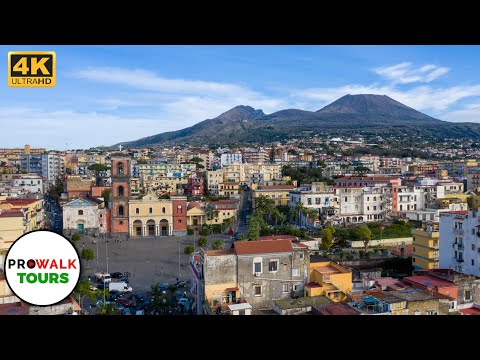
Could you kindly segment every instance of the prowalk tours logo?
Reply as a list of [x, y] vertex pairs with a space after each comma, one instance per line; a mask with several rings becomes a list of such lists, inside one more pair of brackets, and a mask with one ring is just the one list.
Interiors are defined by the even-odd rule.
[[63, 300], [71, 294], [79, 280], [80, 272], [80, 260], [77, 252], [68, 239], [56, 233], [45, 230], [41, 230], [25, 234], [14, 242], [8, 252], [5, 261], [5, 276], [9, 286], [16, 296], [22, 300], [33, 305], [46, 306], [55, 304]]

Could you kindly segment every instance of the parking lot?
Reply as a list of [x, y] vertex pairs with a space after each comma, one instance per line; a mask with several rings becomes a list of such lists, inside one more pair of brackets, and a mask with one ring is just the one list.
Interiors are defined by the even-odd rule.
[[[96, 258], [87, 264], [83, 262], [84, 270], [82, 274], [86, 277], [95, 273], [101, 271], [131, 273], [129, 285], [135, 293], [147, 294], [152, 284], [175, 283], [177, 279], [187, 281], [186, 290], [189, 290], [190, 272], [188, 263], [189, 257], [183, 253], [185, 246], [193, 244], [193, 236], [177, 237], [164, 237], [121, 240], [95, 238], [88, 236], [82, 236], [77, 245], [79, 252], [85, 247], [89, 247], [94, 251]], [[207, 238], [210, 245], [216, 239], [225, 240], [225, 248], [232, 246], [227, 235], [214, 235]], [[107, 256], [108, 258], [108, 270], [107, 267]], [[196, 245], [196, 250], [200, 249]]]

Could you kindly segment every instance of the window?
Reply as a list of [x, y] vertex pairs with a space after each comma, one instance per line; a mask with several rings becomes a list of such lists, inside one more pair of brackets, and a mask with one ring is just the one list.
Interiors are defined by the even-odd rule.
[[367, 197], [367, 201], [370, 201], [370, 199], [371, 198]]
[[300, 273], [299, 268], [293, 268], [292, 271], [292, 276], [300, 276]]
[[101, 222], [100, 227], [103, 227], [103, 224]]
[[124, 167], [123, 162], [122, 164], [121, 162], [117, 164], [117, 174], [120, 175], [124, 173]]
[[123, 216], [124, 214], [124, 208], [121, 204], [118, 208], [118, 216]]
[[272, 272], [277, 272], [278, 270], [279, 261], [277, 260], [270, 260], [269, 263], [269, 271]]
[[135, 211], [136, 214], [139, 214], [140, 213], [140, 209], [138, 208], [136, 208]]
[[300, 285], [298, 284], [294, 284], [293, 287], [293, 291], [299, 291]]
[[118, 189], [118, 196], [123, 197], [124, 195], [124, 188], [123, 186], [119, 186]]
[[475, 264], [474, 259], [471, 259], [471, 265], [474, 266]]
[[261, 286], [257, 285], [259, 286], [254, 286], [254, 295], [257, 296], [262, 296], [262, 290]]
[[308, 205], [312, 205], [312, 198], [307, 198], [307, 203]]
[[83, 215], [83, 210], [79, 210], [78, 213], [79, 216]]
[[317, 205], [321, 204], [321, 198], [317, 198], [316, 197], [315, 202]]
[[370, 210], [370, 208], [371, 207], [367, 206], [367, 210]]
[[254, 262], [254, 272], [257, 273], [261, 273], [262, 271], [262, 262]]
[[304, 253], [302, 253], [304, 252], [300, 253], [299, 258], [302, 259], [304, 258]]
[[287, 283], [282, 285], [282, 289], [283, 293], [288, 293], [289, 291], [289, 284]]
[[413, 262], [416, 262], [415, 257], [413, 257]]
[[432, 309], [428, 309], [430, 310], [426, 310], [426, 314], [429, 315], [435, 315], [436, 313], [436, 311]]
[[152, 214], [153, 212], [153, 210], [150, 206], [149, 210], [149, 214]]
[[473, 244], [471, 244], [471, 247], [472, 251], [475, 251], [475, 245]]
[[453, 301], [452, 300], [449, 304], [449, 309], [455, 309], [455, 302]]
[[403, 209], [403, 205], [400, 205], [400, 211], [404, 210]]
[[465, 290], [464, 295], [464, 300], [466, 301], [470, 301], [471, 299], [471, 290], [467, 289], [469, 290]]
[[[123, 220], [119, 221], [119, 224], [122, 225], [123, 225]], [[107, 241], [108, 241], [108, 240], [107, 239]]]
[[100, 214], [100, 218], [104, 217], [103, 216], [103, 214]]
[[377, 210], [377, 207], [375, 206], [373, 206], [373, 210]]
[[338, 298], [339, 297], [339, 293], [337, 292], [334, 293], [334, 298]]
[[348, 201], [346, 196], [345, 198], [344, 196], [344, 201], [347, 202]]
[[180, 219], [179, 218], [178, 223], [182, 223], [182, 220]]
[[162, 213], [165, 214], [166, 213], [166, 209], [164, 206], [162, 209]]

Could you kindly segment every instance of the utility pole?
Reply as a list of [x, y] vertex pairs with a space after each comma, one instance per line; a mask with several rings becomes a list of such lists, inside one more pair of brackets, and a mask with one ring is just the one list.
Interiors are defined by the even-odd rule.
[[180, 241], [178, 244], [178, 276], [180, 279]]

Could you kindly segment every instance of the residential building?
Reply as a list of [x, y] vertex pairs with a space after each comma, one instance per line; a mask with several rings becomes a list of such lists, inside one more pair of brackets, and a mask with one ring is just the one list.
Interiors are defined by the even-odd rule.
[[8, 212], [10, 211], [15, 212], [21, 211], [23, 215], [24, 225], [24, 232], [28, 232], [42, 228], [45, 224], [45, 217], [43, 205], [43, 198], [38, 199], [8, 199], [0, 201], [0, 210]]
[[66, 182], [66, 188], [68, 200], [78, 199], [79, 198], [86, 197], [91, 190], [92, 186], [95, 183], [93, 178], [85, 175], [67, 175]]
[[439, 251], [440, 259], [439, 267], [443, 269], [451, 269], [462, 273], [480, 276], [480, 225], [478, 209], [474, 210], [454, 211], [441, 212], [440, 216], [439, 229], [440, 234], [439, 239], [440, 247]]
[[208, 193], [211, 195], [218, 195], [219, 193], [219, 184], [224, 182], [224, 179], [223, 170], [210, 170], [208, 171], [207, 172], [207, 185]]
[[23, 173], [34, 174], [41, 176], [43, 176], [42, 167], [42, 159], [43, 155], [41, 154], [31, 155], [23, 154], [25, 155], [21, 155], [21, 172]]
[[335, 302], [345, 301], [352, 290], [352, 272], [332, 261], [320, 261], [318, 262], [311, 262], [309, 272], [309, 281], [305, 286], [304, 292], [305, 297], [312, 296], [325, 296]]
[[418, 229], [412, 229], [412, 234], [413, 240], [412, 244], [413, 248], [412, 265], [414, 270], [431, 269], [439, 269], [439, 226], [438, 222], [429, 221], [422, 224], [422, 227]]
[[374, 187], [401, 186], [401, 179], [395, 177], [375, 176], [370, 177], [343, 177], [336, 179], [334, 184], [335, 188], [361, 187]]
[[32, 194], [37, 194], [44, 195], [44, 184], [43, 179], [41, 176], [34, 174], [20, 174], [13, 176], [12, 175], [11, 186], [17, 189], [25, 190]]
[[[294, 209], [295, 209], [297, 203], [301, 202], [304, 207], [310, 209], [318, 209], [321, 215], [322, 222], [325, 222], [333, 216], [339, 214], [339, 205], [338, 198], [335, 193], [333, 186], [328, 186], [321, 182], [314, 182], [310, 185], [303, 185], [299, 188], [289, 192], [290, 197], [289, 202], [289, 206]], [[302, 214], [301, 224], [307, 221]]]
[[0, 155], [2, 156], [23, 155], [40, 155], [47, 151], [46, 150], [45, 148], [31, 148], [28, 144], [21, 148], [1, 148], [0, 151]]
[[340, 208], [340, 212], [338, 216], [333, 217], [333, 221], [335, 222], [339, 220], [343, 223], [351, 223], [375, 221], [384, 219], [391, 208], [391, 188], [387, 187], [360, 187], [346, 186], [346, 187], [335, 188], [335, 194], [339, 202]]
[[203, 209], [200, 203], [193, 201], [188, 204], [187, 209], [187, 226], [201, 226], [206, 223], [207, 219], [207, 214]]
[[[169, 164], [151, 163], [149, 164], [136, 164], [134, 167], [134, 176], [140, 178], [143, 191], [153, 190], [164, 193], [175, 194], [173, 195], [183, 194], [183, 185], [187, 186], [188, 177], [196, 174], [196, 164], [191, 163], [175, 164]], [[182, 189], [180, 193], [179, 189]]]
[[92, 235], [97, 235], [109, 231], [109, 226], [107, 216], [107, 210], [105, 207], [104, 201], [89, 196], [88, 198], [76, 199], [62, 205], [63, 223], [63, 234], [70, 235], [74, 233]]
[[129, 156], [121, 153], [111, 155], [112, 187], [112, 192], [110, 200], [111, 218], [111, 232], [114, 234], [120, 234], [127, 235], [131, 233], [131, 229], [129, 227], [129, 202], [130, 196], [131, 160]]
[[263, 149], [245, 149], [243, 152], [243, 159], [245, 163], [257, 164], [261, 164], [268, 163], [270, 158], [269, 152]]
[[219, 183], [218, 195], [224, 197], [228, 197], [237, 198], [241, 195], [239, 193], [240, 187], [240, 183], [231, 181], [227, 181], [225, 182]]
[[223, 224], [228, 220], [232, 222], [236, 220], [238, 215], [238, 201], [233, 200], [222, 200], [208, 203], [205, 210], [206, 216], [204, 223], [211, 225], [212, 224]]
[[272, 309], [274, 305], [273, 300], [296, 297], [303, 295], [303, 287], [308, 278], [309, 258], [308, 248], [284, 239], [241, 242], [234, 242], [234, 248], [226, 250], [201, 250], [199, 254], [191, 256], [192, 292], [195, 296], [195, 301], [197, 313], [220, 313], [228, 308], [229, 304], [237, 302], [246, 302], [252, 306], [253, 314], [263, 309]]
[[56, 153], [50, 152], [50, 153], [42, 155], [42, 177], [50, 184], [54, 184], [58, 178], [63, 178], [63, 175], [66, 174], [66, 155], [63, 153]]
[[232, 153], [227, 153], [221, 154], [220, 159], [221, 168], [222, 167], [227, 166], [233, 163], [242, 163], [242, 153], [240, 152], [230, 152]]
[[252, 199], [252, 205], [255, 210], [257, 199], [264, 197], [268, 199], [273, 200], [274, 206], [283, 205], [289, 205], [290, 199], [290, 192], [295, 188], [294, 185], [278, 185], [266, 186], [260, 185], [257, 189], [252, 191]]
[[191, 195], [204, 195], [204, 181], [202, 178], [194, 177], [190, 177], [189, 179], [188, 177], [187, 189], [187, 193]]

